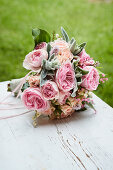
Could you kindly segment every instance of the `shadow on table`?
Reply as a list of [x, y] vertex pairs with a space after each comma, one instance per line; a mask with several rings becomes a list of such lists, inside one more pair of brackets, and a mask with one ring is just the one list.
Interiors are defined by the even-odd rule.
[[67, 123], [74, 122], [72, 121], [79, 123], [77, 122], [82, 122], [88, 120], [86, 119], [91, 119], [95, 117], [95, 114], [93, 110], [89, 109], [85, 111], [81, 111], [73, 113], [72, 115], [66, 118], [60, 119], [56, 119], [52, 120], [47, 117], [41, 116], [39, 117], [37, 121], [39, 127], [40, 126], [48, 126], [58, 124], [62, 124], [66, 122]]

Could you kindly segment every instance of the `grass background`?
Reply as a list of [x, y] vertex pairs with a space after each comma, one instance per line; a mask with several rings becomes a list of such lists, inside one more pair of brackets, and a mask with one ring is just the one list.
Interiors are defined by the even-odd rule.
[[107, 74], [109, 81], [107, 82], [95, 92], [98, 96], [106, 102], [113, 107], [113, 3], [97, 2], [93, 2], [86, 0], [59, 0], [55, 1], [51, 0], [25, 0], [27, 1], [19, 0], [0, 0], [0, 81], [3, 81], [24, 76], [28, 72], [22, 67], [22, 63], [25, 56], [28, 52], [32, 50], [34, 45], [33, 40], [31, 34], [31, 29], [35, 27], [39, 27], [45, 29], [52, 34], [53, 30], [60, 34], [60, 27], [63, 26], [66, 30], [70, 36], [74, 36], [79, 43], [83, 42], [87, 42], [86, 50], [95, 60], [99, 60], [101, 64], [101, 71]]

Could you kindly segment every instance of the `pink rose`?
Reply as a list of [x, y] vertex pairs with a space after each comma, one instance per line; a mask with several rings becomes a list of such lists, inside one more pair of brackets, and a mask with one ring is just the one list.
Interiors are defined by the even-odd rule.
[[43, 59], [47, 59], [48, 57], [48, 55], [47, 51], [46, 51], [42, 49], [37, 49], [39, 50], [35, 50], [26, 55], [25, 59], [23, 63], [23, 67], [29, 70], [37, 71], [40, 67], [42, 63]]
[[48, 80], [42, 87], [42, 93], [45, 99], [48, 100], [58, 99], [59, 95], [59, 91], [57, 86], [55, 82], [51, 81]]
[[65, 92], [69, 91], [75, 87], [76, 80], [75, 77], [74, 69], [72, 67], [72, 63], [69, 61], [65, 62], [57, 71], [56, 76], [56, 82], [60, 90], [61, 90]]
[[61, 51], [67, 49], [69, 49], [69, 45], [66, 41], [58, 39], [53, 42], [51, 42], [51, 45], [54, 49], [57, 45], [57, 48]]
[[79, 53], [80, 59], [79, 64], [83, 67], [87, 66], [94, 65], [94, 60], [91, 58], [90, 57], [85, 51], [85, 50], [84, 48], [80, 54]]
[[70, 95], [71, 93], [70, 92], [66, 92], [60, 91], [59, 93], [59, 97], [58, 101], [60, 105], [66, 104], [65, 103], [67, 99]]
[[88, 90], [92, 90], [90, 91], [96, 90], [99, 84], [99, 76], [98, 72], [95, 67], [91, 66], [87, 66], [82, 69], [86, 70], [90, 72], [88, 74], [83, 76], [82, 78], [82, 82], [81, 86], [87, 89]]
[[28, 88], [25, 90], [24, 91], [22, 95], [22, 100], [25, 106], [30, 110], [37, 110], [38, 112], [42, 112], [46, 111], [49, 107], [49, 102], [45, 100], [41, 93], [40, 89], [38, 88], [30, 88], [32, 87]]
[[69, 49], [64, 49], [66, 50], [61, 50], [63, 51], [59, 52], [59, 55], [57, 57], [60, 63], [63, 64], [61, 63], [68, 61], [66, 60], [70, 60], [70, 62], [73, 58], [73, 55], [70, 51]]
[[62, 113], [61, 114], [61, 118], [65, 118], [66, 117], [71, 116], [71, 115], [74, 111], [72, 107], [66, 104], [61, 106]]
[[34, 87], [34, 88], [38, 86], [39, 86], [40, 82], [40, 76], [33, 76], [33, 75], [29, 77], [28, 81], [30, 85], [30, 87]]
[[46, 51], [47, 43], [46, 42], [42, 42], [42, 43], [36, 45], [35, 50], [41, 49], [45, 49]]

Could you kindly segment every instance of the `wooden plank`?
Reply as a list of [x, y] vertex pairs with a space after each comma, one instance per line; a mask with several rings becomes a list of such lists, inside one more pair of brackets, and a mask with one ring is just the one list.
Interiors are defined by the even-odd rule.
[[[47, 118], [39, 118], [38, 127], [34, 128], [32, 125], [32, 120], [33, 112], [22, 116], [10, 119], [0, 121], [0, 170], [61, 170], [65, 169], [66, 170], [84, 169], [93, 170], [100, 169], [109, 170], [113, 169], [113, 109], [105, 103], [99, 98], [97, 96], [93, 95], [97, 112], [96, 115], [93, 110], [90, 109], [86, 111], [74, 113], [71, 117], [65, 119], [59, 120], [50, 120]], [[1, 98], [7, 95], [6, 88], [6, 82], [0, 84], [0, 94]], [[16, 110], [12, 110], [0, 111], [0, 115], [20, 113], [25, 109]], [[20, 103], [19, 99], [16, 101], [11, 97], [8, 99], [18, 103]]]

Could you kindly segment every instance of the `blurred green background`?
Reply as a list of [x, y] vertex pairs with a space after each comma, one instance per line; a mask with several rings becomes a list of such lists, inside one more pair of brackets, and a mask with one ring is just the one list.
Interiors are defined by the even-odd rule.
[[11, 80], [9, 79], [18, 78], [24, 76], [28, 71], [23, 68], [22, 65], [23, 60], [26, 54], [33, 49], [34, 43], [32, 38], [31, 33], [32, 28], [37, 27], [44, 29], [51, 33], [52, 33], [54, 29], [58, 33], [60, 33], [60, 27], [63, 26], [71, 37], [74, 36], [79, 43], [83, 42], [87, 42], [86, 50], [95, 60], [99, 60], [101, 64], [100, 67], [102, 72], [106, 73], [109, 80], [101, 87], [95, 92], [98, 96], [106, 102], [113, 107], [113, 2], [107, 3], [101, 0], [100, 2], [93, 0], [57, 0], [56, 1], [50, 0], [25, 0], [27, 1], [19, 0], [0, 0], [0, 81]]

